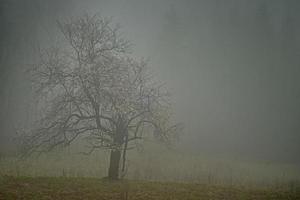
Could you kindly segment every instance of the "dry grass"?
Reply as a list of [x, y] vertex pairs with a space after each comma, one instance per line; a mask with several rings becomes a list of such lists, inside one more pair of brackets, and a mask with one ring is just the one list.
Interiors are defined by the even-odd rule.
[[49, 199], [88, 199], [111, 200], [149, 200], [153, 199], [160, 200], [166, 200], [170, 199], [179, 200], [183, 200], [187, 199], [191, 200], [195, 199], [208, 200], [251, 200], [282, 200], [293, 200], [300, 199], [300, 190], [291, 191], [272, 189], [264, 189], [222, 186], [203, 184], [160, 182], [132, 181], [123, 181], [111, 182], [99, 179], [91, 178], [46, 178], [8, 177], [6, 176], [1, 178], [0, 185], [0, 199], [10, 200], [19, 199], [40, 200]]

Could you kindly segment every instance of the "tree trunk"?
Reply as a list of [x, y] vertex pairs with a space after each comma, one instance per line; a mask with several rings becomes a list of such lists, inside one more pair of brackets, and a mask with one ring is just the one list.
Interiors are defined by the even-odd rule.
[[110, 158], [110, 162], [108, 174], [108, 178], [112, 180], [117, 180], [119, 177], [119, 167], [121, 155], [121, 151], [117, 149], [112, 149], [111, 151]]
[[125, 127], [124, 129], [124, 124], [121, 118], [119, 118], [118, 121], [117, 129], [113, 139], [113, 144], [115, 144], [117, 148], [113, 149], [111, 149], [110, 160], [110, 164], [108, 174], [108, 178], [112, 180], [116, 180], [119, 179], [119, 171], [121, 156], [121, 148], [123, 143], [124, 133]]

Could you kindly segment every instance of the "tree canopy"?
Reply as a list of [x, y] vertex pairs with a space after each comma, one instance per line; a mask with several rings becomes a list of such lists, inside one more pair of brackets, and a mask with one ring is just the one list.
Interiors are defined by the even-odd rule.
[[[148, 70], [147, 64], [144, 60], [138, 61], [133, 58], [130, 49], [130, 42], [122, 37], [118, 26], [113, 25], [110, 19], [103, 18], [98, 15], [91, 16], [87, 15], [79, 18], [57, 22], [58, 27], [64, 39], [58, 46], [48, 48], [40, 51], [38, 62], [33, 65], [29, 70], [33, 88], [37, 98], [37, 107], [43, 111], [37, 122], [37, 126], [26, 132], [23, 142], [23, 154], [29, 154], [36, 152], [46, 152], [58, 147], [63, 147], [69, 145], [78, 138], [85, 138], [90, 147], [89, 153], [99, 148], [112, 150], [110, 167], [117, 164], [115, 171], [118, 170], [121, 152], [125, 163], [126, 149], [135, 147], [133, 141], [143, 139], [145, 135], [151, 132], [161, 141], [168, 142], [178, 128], [177, 124], [171, 124], [171, 113], [169, 95], [162, 85], [157, 82]], [[112, 164], [112, 160], [116, 160], [116, 164]]]

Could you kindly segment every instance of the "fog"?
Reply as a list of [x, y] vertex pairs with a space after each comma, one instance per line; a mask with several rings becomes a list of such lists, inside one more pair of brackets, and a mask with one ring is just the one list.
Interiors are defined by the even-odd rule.
[[296, 0], [190, 0], [186, 1], [174, 0], [126, 0], [88, 0], [84, 1], [74, 0], [61, 1], [55, 0], [1, 0], [0, 5], [0, 19], [1, 23], [0, 46], [0, 141], [2, 153], [14, 149], [14, 139], [17, 127], [30, 124], [32, 107], [31, 100], [30, 84], [24, 73], [27, 64], [34, 60], [35, 50], [38, 45], [43, 47], [52, 44], [57, 37], [56, 20], [74, 16], [79, 16], [85, 13], [93, 14], [98, 13], [103, 16], [112, 17], [114, 22], [121, 25], [123, 34], [134, 44], [132, 50], [135, 57], [144, 57], [149, 59], [149, 65], [156, 77], [164, 82], [171, 92], [175, 118], [184, 124], [184, 130], [176, 147], [178, 150], [196, 155], [201, 154], [212, 156], [220, 155], [247, 160], [260, 160], [285, 163], [299, 163], [300, 141], [300, 61], [300, 12], [300, 3]]

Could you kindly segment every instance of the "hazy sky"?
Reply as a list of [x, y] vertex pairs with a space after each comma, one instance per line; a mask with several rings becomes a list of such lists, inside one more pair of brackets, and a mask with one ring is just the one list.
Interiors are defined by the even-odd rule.
[[169, 0], [64, 0], [0, 0], [0, 20], [2, 28], [0, 34], [0, 137], [2, 149], [10, 143], [10, 139], [14, 134], [14, 128], [30, 120], [29, 104], [30, 100], [30, 90], [24, 74], [24, 63], [28, 63], [33, 57], [33, 47], [37, 44], [44, 46], [50, 45], [56, 38], [55, 20], [87, 13], [93, 14], [99, 13], [103, 16], [113, 17], [114, 22], [120, 23], [125, 36], [134, 43], [133, 50], [135, 56], [149, 58], [149, 64], [158, 78], [167, 84], [173, 94], [174, 112], [177, 119], [185, 124], [185, 131], [181, 141], [182, 149], [195, 153], [224, 154], [248, 158], [254, 158], [274, 161], [299, 162], [300, 142], [300, 36], [300, 2], [296, 0]]

